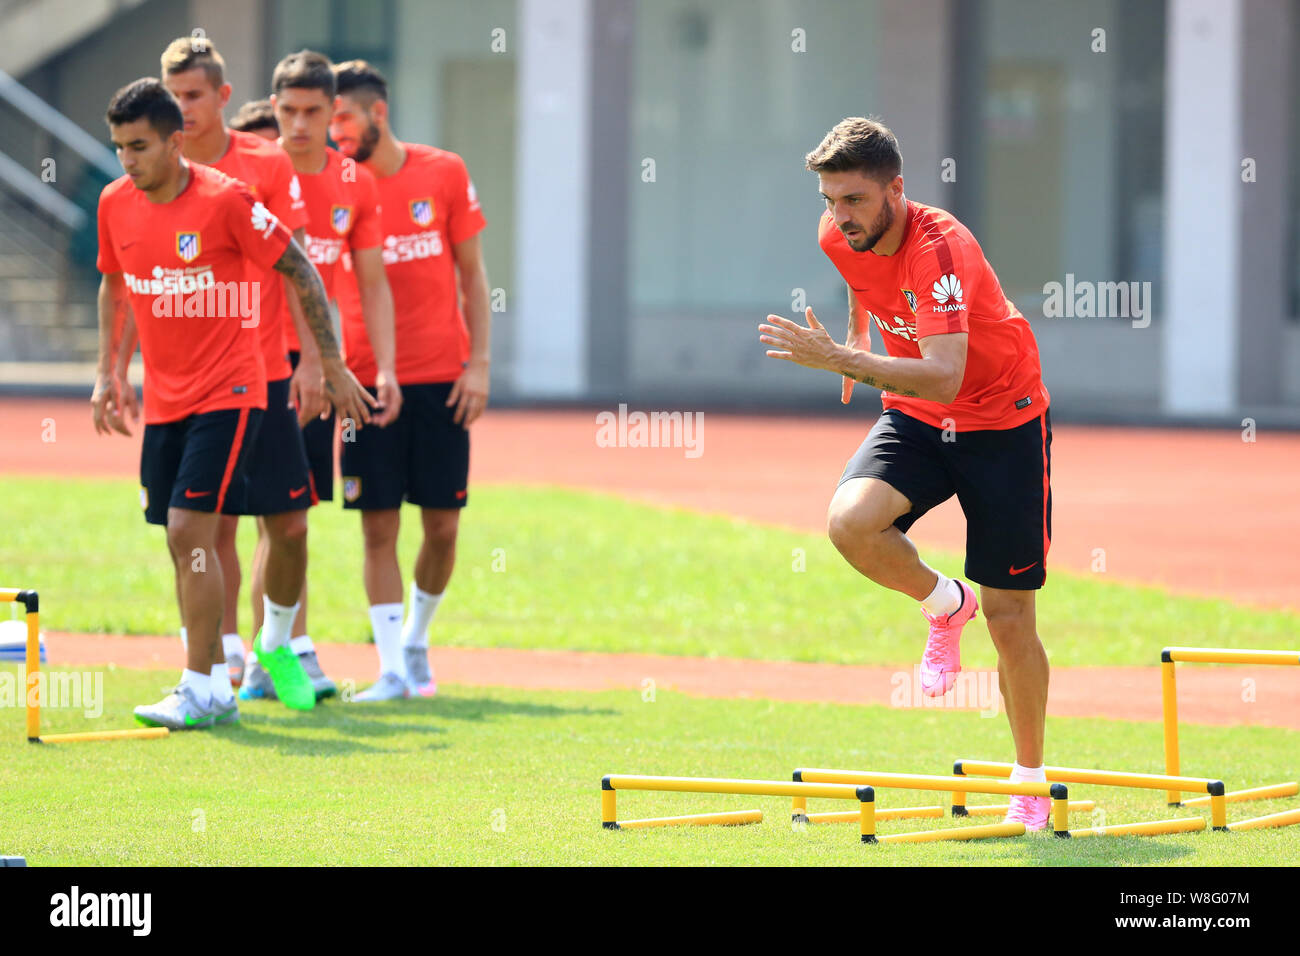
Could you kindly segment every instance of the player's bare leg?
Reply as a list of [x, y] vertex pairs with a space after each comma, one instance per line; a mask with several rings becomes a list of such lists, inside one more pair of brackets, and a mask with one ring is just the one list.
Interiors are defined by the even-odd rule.
[[931, 593], [938, 579], [938, 573], [924, 564], [911, 541], [892, 524], [896, 519], [911, 510], [912, 505], [905, 496], [885, 482], [872, 478], [850, 478], [837, 489], [828, 510], [828, 536], [841, 554], [856, 570], [882, 586], [901, 592], [920, 602]]
[[224, 701], [215, 699], [213, 673], [220, 646], [220, 628], [223, 596], [222, 569], [215, 549], [219, 515], [169, 507], [167, 518], [167, 543], [172, 560], [183, 625], [187, 631], [186, 664], [178, 687], [157, 704], [139, 706], [134, 709], [136, 720], [150, 726], [164, 726], [178, 730], [211, 727], [215, 723], [239, 718], [233, 699], [227, 690]]
[[[999, 655], [999, 680], [1016, 750], [1016, 764], [1011, 780], [1045, 782], [1044, 757], [1045, 722], [1050, 672], [1046, 653], [1037, 634], [1035, 615], [1036, 591], [1004, 590], [984, 586], [981, 591], [988, 628]], [[1030, 830], [1045, 829], [1050, 811], [1050, 799], [1012, 796], [1007, 821], [1024, 823]]]
[[168, 510], [167, 542], [173, 561], [182, 618], [187, 631], [186, 654], [187, 668], [199, 674], [209, 675], [220, 651], [219, 631], [224, 597], [222, 567], [215, 547], [219, 515], [176, 508]]
[[396, 509], [362, 510], [361, 519], [364, 542], [364, 585], [370, 605], [398, 603], [402, 602], [402, 588], [401, 573], [397, 555], [397, 541], [400, 528], [400, 510]]
[[980, 587], [984, 613], [991, 638], [998, 652], [1000, 684], [1016, 749], [1016, 762], [1025, 767], [1035, 768], [1043, 765], [1045, 722], [1050, 670], [1045, 650], [1037, 634], [1035, 616], [1035, 591], [1008, 590]]
[[445, 590], [454, 568], [460, 509], [434, 509], [424, 508], [421, 513], [423, 528], [423, 541], [414, 567], [414, 579], [421, 589], [432, 594], [440, 594]]

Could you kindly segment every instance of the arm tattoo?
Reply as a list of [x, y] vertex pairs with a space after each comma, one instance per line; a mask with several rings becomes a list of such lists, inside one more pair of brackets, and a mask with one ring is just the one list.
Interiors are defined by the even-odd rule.
[[920, 397], [919, 393], [913, 390], [899, 388], [890, 384], [881, 382], [871, 376], [863, 375], [850, 375], [849, 377], [856, 381], [871, 387], [880, 389], [904, 397]]
[[318, 346], [322, 360], [338, 358], [340, 354], [328, 306], [327, 296], [318, 273], [297, 242], [291, 242], [275, 265], [275, 269], [287, 277], [297, 292], [305, 320]]

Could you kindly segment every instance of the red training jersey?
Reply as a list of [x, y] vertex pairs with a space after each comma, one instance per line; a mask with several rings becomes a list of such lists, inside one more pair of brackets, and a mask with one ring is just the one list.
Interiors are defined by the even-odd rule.
[[106, 275], [122, 272], [136, 321], [145, 371], [144, 408], [146, 424], [160, 424], [219, 409], [266, 407], [266, 379], [258, 333], [262, 297], [260, 287], [246, 280], [246, 265], [268, 270], [281, 256], [293, 237], [241, 183], [201, 164], [191, 163], [187, 186], [169, 203], [153, 203], [125, 175], [104, 187], [98, 205], [98, 269]]
[[[308, 256], [320, 272], [329, 298], [335, 298], [342, 258], [351, 250], [379, 247], [383, 240], [378, 191], [373, 174], [362, 165], [346, 158], [336, 150], [327, 148], [325, 167], [317, 174], [298, 174], [307, 211], [306, 235]], [[292, 323], [286, 325], [286, 339], [291, 351], [299, 351], [298, 337]]]
[[[460, 306], [453, 246], [476, 235], [487, 225], [463, 159], [455, 153], [419, 144], [402, 143], [406, 156], [403, 166], [391, 176], [377, 178], [384, 234], [382, 252], [395, 309], [396, 375], [401, 384], [423, 384], [454, 381], [461, 375], [470, 350], [469, 334]], [[344, 310], [344, 299], [339, 300], [348, 365], [363, 385], [373, 386], [377, 371], [360, 310]]]
[[897, 409], [932, 426], [960, 431], [1010, 429], [1036, 418], [1049, 406], [1050, 397], [1042, 381], [1037, 345], [1028, 323], [1004, 294], [996, 276], [971, 232], [947, 211], [907, 200], [905, 229], [899, 250], [888, 256], [853, 251], [827, 211], [819, 222], [819, 243], [851, 288], [864, 317], [879, 328], [889, 356], [920, 358], [919, 340], [929, 335], [968, 332], [968, 350], [964, 377], [958, 395], [951, 404], [881, 392], [884, 409]]
[[[273, 143], [251, 133], [229, 130], [230, 140], [226, 153], [211, 166], [246, 184], [252, 195], [263, 203], [291, 233], [307, 225], [307, 209], [302, 197], [301, 186], [288, 156]], [[284, 290], [284, 278], [277, 273], [255, 275], [250, 273], [249, 281], [260, 281], [263, 295], [260, 330], [264, 361], [268, 380], [275, 381], [289, 377], [293, 373], [287, 357], [286, 330], [294, 328]]]

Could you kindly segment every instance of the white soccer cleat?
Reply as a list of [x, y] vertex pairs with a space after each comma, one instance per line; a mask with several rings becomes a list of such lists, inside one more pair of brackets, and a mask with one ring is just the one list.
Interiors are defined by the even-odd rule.
[[406, 682], [395, 674], [384, 673], [375, 684], [352, 698], [353, 702], [372, 702], [407, 698], [409, 694]]

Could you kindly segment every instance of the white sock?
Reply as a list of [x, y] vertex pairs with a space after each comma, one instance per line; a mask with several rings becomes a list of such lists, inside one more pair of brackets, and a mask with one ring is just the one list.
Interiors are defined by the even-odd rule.
[[214, 664], [211, 670], [211, 695], [214, 702], [228, 703], [233, 697], [233, 689], [230, 679], [228, 665], [224, 663]]
[[238, 633], [228, 633], [221, 636], [224, 654], [228, 658], [232, 655], [244, 656], [244, 648], [241, 637]]
[[402, 631], [402, 643], [404, 647], [428, 648], [428, 629], [443, 594], [431, 594], [422, 590], [413, 581], [410, 588], [411, 600], [410, 610]]
[[179, 630], [180, 638], [182, 641], [183, 646], [186, 650], [188, 649], [187, 640], [187, 631], [186, 627], [182, 625]]
[[1010, 778], [1011, 782], [1046, 782], [1045, 766], [1041, 765], [1035, 768], [1028, 768], [1014, 762]]
[[269, 597], [264, 595], [264, 621], [262, 631], [262, 651], [269, 653], [282, 646], [289, 645], [293, 622], [301, 605], [297, 603], [291, 606], [281, 606], [271, 601]]
[[387, 672], [405, 680], [405, 666], [401, 643], [401, 628], [403, 607], [400, 603], [370, 605], [369, 613], [376, 645], [379, 655], [381, 676]]
[[922, 606], [933, 616], [947, 615], [957, 610], [960, 606], [964, 598], [964, 593], [956, 581], [936, 572], [938, 580], [933, 590], [928, 597], [921, 601]]
[[194, 671], [187, 668], [183, 671], [181, 683], [190, 686], [197, 703], [200, 707], [207, 708], [211, 706], [212, 698], [212, 685], [211, 676]]
[[298, 655], [313, 652], [314, 646], [309, 635], [304, 634], [293, 638], [290, 642], [290, 646], [294, 653]]

